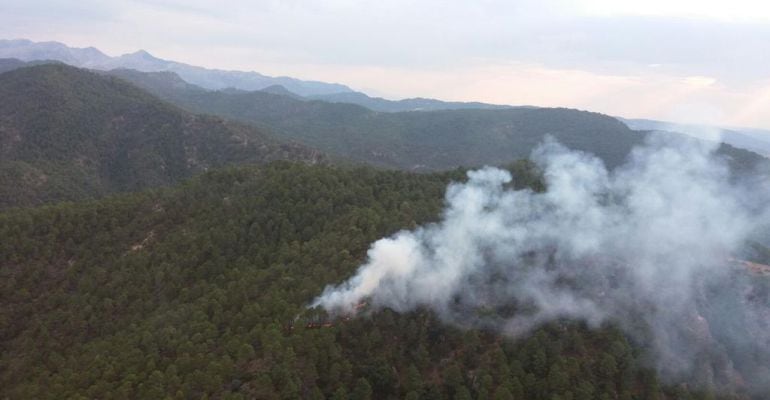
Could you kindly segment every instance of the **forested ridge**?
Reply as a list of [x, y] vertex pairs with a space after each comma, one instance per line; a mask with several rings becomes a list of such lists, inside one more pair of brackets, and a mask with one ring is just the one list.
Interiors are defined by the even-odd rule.
[[[615, 118], [598, 113], [562, 108], [453, 109], [405, 112], [377, 112], [358, 105], [303, 99], [271, 92], [232, 90], [210, 91], [188, 83], [172, 73], [147, 73], [122, 69], [107, 72], [129, 81], [161, 98], [190, 111], [211, 114], [270, 129], [278, 137], [298, 141], [332, 155], [372, 165], [419, 171], [445, 170], [460, 166], [469, 167], [504, 164], [517, 159], [527, 158], [546, 136], [551, 136], [567, 147], [595, 154], [610, 168], [622, 165], [632, 148], [643, 143], [649, 132], [632, 130]], [[753, 152], [722, 144], [716, 153], [726, 158], [734, 172], [741, 174], [770, 170], [769, 160]]]
[[[236, 164], [261, 163], [282, 159], [313, 163], [327, 161], [329, 157], [382, 167], [424, 171], [453, 169], [459, 166], [501, 165], [527, 156], [549, 135], [571, 148], [597, 154], [610, 168], [623, 163], [632, 147], [644, 141], [645, 133], [632, 131], [613, 118], [599, 114], [567, 109], [448, 110], [428, 112], [379, 113], [355, 105], [303, 100], [274, 93], [230, 90], [208, 91], [186, 82], [172, 73], [144, 73], [128, 70], [111, 71], [107, 75], [60, 64], [31, 65], [13, 60], [0, 60], [0, 89], [0, 208], [98, 198], [113, 193], [171, 185], [212, 168]], [[752, 174], [768, 165], [768, 161], [757, 154], [723, 145], [718, 153], [727, 158], [734, 172]]]
[[331, 154], [380, 166], [413, 170], [438, 170], [463, 166], [477, 166], [485, 164], [500, 164], [527, 157], [535, 146], [547, 135], [552, 135], [569, 147], [594, 152], [611, 165], [619, 165], [633, 145], [641, 143], [644, 137], [613, 118], [599, 114], [566, 109], [537, 109], [523, 108], [492, 110], [472, 109], [385, 113], [372, 111], [359, 105], [302, 99], [268, 92], [232, 90], [211, 91], [186, 83], [171, 73], [146, 73], [123, 69], [108, 72], [127, 80], [163, 99], [191, 111], [211, 114], [270, 128], [280, 137], [293, 139]]
[[[0, 398], [19, 399], [99, 398], [346, 399], [708, 399], [716, 397], [683, 384], [663, 385], [645, 361], [645, 349], [629, 342], [611, 325], [593, 331], [578, 323], [563, 321], [545, 326], [519, 341], [491, 332], [447, 326], [426, 310], [404, 314], [365, 310], [350, 320], [325, 318], [326, 328], [308, 324], [306, 305], [328, 284], [342, 281], [362, 262], [369, 244], [378, 238], [438, 219], [447, 182], [464, 180], [464, 171], [424, 174], [279, 162], [260, 167], [229, 168], [208, 172], [177, 187], [109, 197], [102, 200], [5, 211], [0, 214], [0, 350]], [[517, 187], [543, 188], [537, 173], [530, 163], [511, 164]], [[723, 398], [746, 398], [737, 393]]]
[[320, 152], [297, 144], [276, 139], [265, 130], [225, 121], [218, 117], [191, 114], [161, 100], [123, 80], [60, 64], [48, 64], [16, 69], [0, 74], [0, 209], [16, 206], [28, 206], [57, 201], [96, 198], [115, 192], [133, 191], [173, 184], [211, 168], [237, 163], [258, 163], [281, 159], [288, 159], [316, 162], [324, 159]]

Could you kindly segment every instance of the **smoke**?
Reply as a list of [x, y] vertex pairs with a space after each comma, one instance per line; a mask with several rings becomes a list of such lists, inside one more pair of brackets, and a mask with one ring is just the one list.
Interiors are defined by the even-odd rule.
[[689, 379], [695, 375], [701, 384], [732, 385], [742, 380], [757, 390], [770, 390], [770, 369], [770, 305], [767, 294], [754, 287], [754, 278], [741, 271], [732, 258], [739, 254], [747, 238], [767, 219], [766, 202], [748, 201], [760, 195], [731, 183], [726, 163], [712, 154], [712, 145], [689, 139], [651, 136], [645, 145], [632, 151], [626, 164], [611, 172], [593, 155], [569, 150], [549, 138], [533, 152], [532, 159], [543, 169], [547, 190], [541, 193], [511, 189], [512, 175], [507, 171], [489, 167], [469, 172], [466, 183], [453, 183], [447, 188], [442, 221], [381, 239], [371, 246], [366, 263], [348, 280], [337, 286], [328, 286], [313, 304], [334, 312], [351, 312], [360, 301], [367, 301], [374, 309], [387, 307], [400, 312], [429, 307], [445, 320], [465, 326], [491, 327], [513, 336], [525, 334], [543, 323], [563, 318], [581, 320], [594, 327], [610, 320], [650, 347], [660, 373], [673, 379]]

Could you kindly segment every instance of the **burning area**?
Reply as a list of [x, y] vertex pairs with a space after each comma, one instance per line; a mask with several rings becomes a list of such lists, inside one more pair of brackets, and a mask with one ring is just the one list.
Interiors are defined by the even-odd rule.
[[446, 207], [440, 222], [384, 238], [371, 245], [367, 260], [350, 279], [336, 286], [330, 286], [310, 305], [322, 307], [331, 314], [350, 315], [356, 304], [366, 300], [373, 309], [388, 308], [401, 312], [424, 308], [433, 310], [442, 320], [462, 326], [492, 328], [516, 338], [547, 322], [562, 319], [582, 320], [595, 327], [611, 320], [648, 351], [661, 376], [674, 381], [688, 381], [707, 386], [743, 387], [756, 393], [770, 392], [770, 298], [766, 275], [768, 266], [742, 261], [744, 268], [730, 268], [729, 257], [740, 258], [742, 246], [768, 222], [767, 195], [734, 182], [724, 161], [714, 155], [711, 145], [688, 139], [652, 136], [644, 146], [634, 149], [626, 164], [609, 172], [597, 157], [568, 149], [548, 140], [531, 155], [543, 171], [547, 189], [543, 192], [509, 189], [513, 177], [505, 170], [488, 167], [468, 173], [468, 182], [451, 184], [446, 191]]

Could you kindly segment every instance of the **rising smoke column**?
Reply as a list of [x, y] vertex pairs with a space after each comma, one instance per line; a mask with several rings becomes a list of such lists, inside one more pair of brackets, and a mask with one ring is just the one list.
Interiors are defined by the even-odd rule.
[[[594, 326], [611, 319], [633, 335], [639, 332], [639, 317], [653, 336], [650, 345], [662, 375], [675, 379], [691, 376], [695, 358], [715, 347], [739, 353], [737, 362], [747, 366], [742, 377], [761, 390], [770, 389], [770, 380], [762, 382], [761, 375], [770, 372], [762, 363], [770, 358], [770, 342], [768, 305], [739, 300], [751, 289], [751, 281], [737, 279], [729, 261], [766, 215], [766, 210], [749, 209], [741, 199], [751, 194], [731, 183], [725, 163], [713, 155], [711, 146], [695, 140], [652, 136], [644, 146], [634, 149], [625, 165], [609, 172], [598, 158], [588, 154], [569, 150], [549, 139], [531, 155], [543, 170], [547, 188], [544, 193], [507, 188], [513, 177], [506, 171], [489, 167], [468, 173], [468, 182], [451, 184], [447, 190], [442, 221], [410, 231], [403, 231], [372, 244], [366, 262], [347, 282], [326, 288], [313, 304], [334, 312], [349, 312], [364, 299], [373, 307], [407, 311], [422, 307], [430, 308], [446, 321], [464, 325], [491, 326], [513, 336], [524, 334], [545, 322], [563, 318], [583, 320]], [[515, 306], [513, 316], [483, 319], [478, 310]], [[721, 374], [730, 382], [738, 372], [729, 364]], [[756, 325], [754, 329], [735, 329], [737, 323]]]

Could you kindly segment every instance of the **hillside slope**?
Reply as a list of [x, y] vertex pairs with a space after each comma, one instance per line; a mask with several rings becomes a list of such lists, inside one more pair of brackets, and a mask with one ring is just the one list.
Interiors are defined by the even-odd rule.
[[319, 153], [296, 144], [284, 143], [253, 127], [226, 122], [217, 117], [193, 115], [158, 99], [146, 92], [122, 80], [97, 74], [61, 64], [48, 64], [13, 70], [0, 75], [0, 208], [18, 205], [32, 205], [51, 201], [72, 200], [102, 196], [108, 193], [141, 189], [171, 184], [213, 167], [234, 163], [263, 162], [279, 159], [294, 159], [312, 162], [319, 160]]
[[[0, 252], [0, 363], [0, 397], [47, 399], [72, 398], [314, 398], [399, 398], [601, 399], [708, 399], [710, 394], [681, 385], [662, 388], [656, 374], [644, 366], [644, 349], [633, 345], [609, 325], [590, 331], [584, 324], [561, 322], [541, 328], [518, 342], [479, 329], [466, 331], [441, 324], [432, 313], [421, 311], [401, 315], [387, 310], [345, 321], [304, 310], [306, 305], [327, 283], [338, 282], [353, 272], [374, 239], [436, 219], [447, 181], [463, 179], [460, 172], [437, 175], [313, 166], [281, 162], [260, 168], [250, 167], [209, 172], [173, 190], [124, 195], [98, 201], [0, 212]], [[524, 164], [515, 165], [517, 186], [537, 185], [538, 180]]]
[[643, 137], [613, 118], [594, 113], [565, 109], [552, 109], [452, 110], [421, 112], [380, 113], [352, 104], [300, 100], [271, 93], [238, 91], [208, 91], [190, 84], [184, 85], [169, 75], [149, 74], [128, 70], [117, 70], [110, 73], [132, 82], [173, 103], [190, 110], [218, 115], [253, 124], [272, 127], [279, 136], [298, 140], [327, 152], [376, 165], [415, 170], [431, 170], [488, 164], [501, 164], [528, 156], [534, 147], [548, 134], [570, 147], [595, 153], [611, 165], [619, 164], [634, 144], [642, 143]]
[[[498, 165], [529, 156], [532, 150], [549, 135], [571, 148], [597, 154], [610, 168], [621, 164], [632, 148], [645, 140], [647, 132], [633, 131], [615, 118], [600, 114], [570, 109], [554, 108], [469, 109], [382, 113], [352, 104], [308, 101], [261, 91], [210, 91], [187, 83], [172, 74], [151, 74], [128, 70], [116, 70], [109, 73], [125, 79], [179, 106], [193, 111], [212, 114], [260, 126], [268, 127], [283, 138], [297, 140], [331, 154], [379, 166], [412, 170], [442, 170], [461, 166]], [[718, 152], [727, 158], [736, 171], [754, 171], [761, 167], [769, 171], [767, 160], [757, 154], [722, 144]]]

